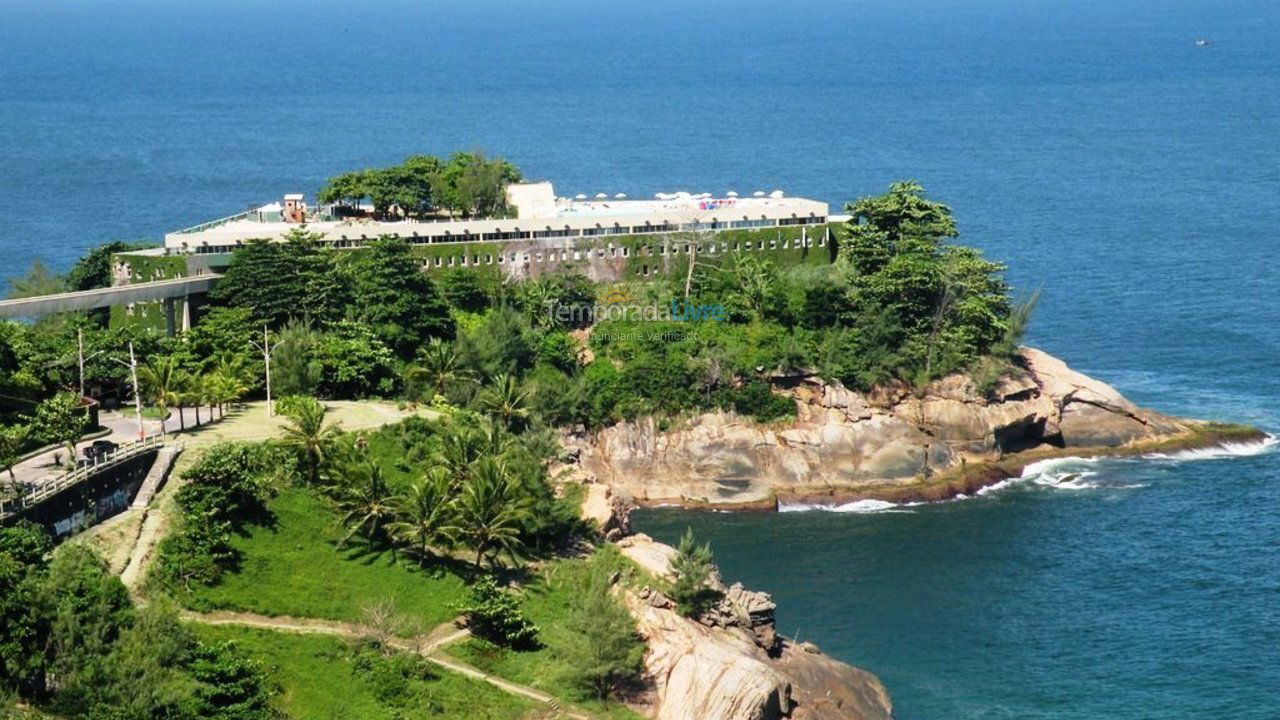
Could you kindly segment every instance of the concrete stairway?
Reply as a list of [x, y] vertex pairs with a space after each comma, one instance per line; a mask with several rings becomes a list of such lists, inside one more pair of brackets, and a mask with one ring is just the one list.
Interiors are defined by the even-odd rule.
[[132, 503], [130, 508], [143, 508], [147, 507], [155, 494], [168, 475], [178, 455], [182, 452], [183, 448], [181, 444], [163, 446], [158, 452], [153, 464], [138, 491]]

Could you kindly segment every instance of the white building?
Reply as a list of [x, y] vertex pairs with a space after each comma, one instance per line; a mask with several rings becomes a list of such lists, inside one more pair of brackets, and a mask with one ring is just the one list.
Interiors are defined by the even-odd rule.
[[785, 197], [781, 191], [753, 193], [752, 197], [697, 195], [686, 193], [660, 194], [651, 200], [632, 200], [616, 194], [612, 199], [602, 193], [589, 200], [583, 194], [574, 199], [556, 197], [551, 182], [513, 184], [507, 188], [507, 199], [516, 216], [508, 219], [454, 219], [381, 221], [363, 218], [308, 220], [312, 215], [299, 194], [286, 195], [284, 201], [272, 203], [229, 217], [165, 235], [166, 252], [181, 254], [227, 253], [244, 242], [255, 239], [279, 240], [298, 227], [323, 235], [321, 242], [336, 248], [357, 247], [382, 235], [396, 235], [418, 244], [508, 241], [673, 233], [684, 230], [721, 230], [821, 224], [828, 222], [829, 209], [826, 203], [800, 198]]

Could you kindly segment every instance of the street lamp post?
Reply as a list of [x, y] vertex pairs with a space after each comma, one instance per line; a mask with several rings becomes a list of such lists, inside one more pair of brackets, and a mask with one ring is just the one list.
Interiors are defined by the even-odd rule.
[[85, 363], [105, 351], [100, 350], [86, 357], [84, 353], [83, 330], [77, 328], [77, 336], [78, 350], [77, 354], [79, 385], [79, 393], [82, 398], [85, 396]]
[[[132, 340], [128, 344], [130, 360], [127, 364], [122, 360], [115, 358], [112, 359], [130, 368], [133, 389], [135, 408], [135, 414], [138, 427], [138, 441], [145, 439], [145, 429], [143, 423], [140, 393], [137, 374], [137, 365]], [[161, 421], [162, 435], [164, 419]]]
[[251, 339], [250, 343], [263, 354], [265, 373], [265, 380], [267, 411], [269, 417], [274, 416], [274, 408], [272, 403], [271, 390], [271, 353], [273, 349], [270, 345], [267, 324], [263, 325], [263, 338], [262, 345]]

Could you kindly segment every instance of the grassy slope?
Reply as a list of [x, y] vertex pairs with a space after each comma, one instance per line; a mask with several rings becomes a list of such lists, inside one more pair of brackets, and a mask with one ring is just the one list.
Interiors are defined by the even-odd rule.
[[271, 678], [279, 684], [278, 704], [288, 717], [300, 720], [393, 720], [438, 717], [490, 720], [520, 718], [532, 715], [533, 703], [505, 693], [485, 683], [435, 669], [426, 679], [412, 678], [399, 684], [357, 669], [350, 642], [329, 636], [293, 634], [247, 628], [200, 626], [194, 628], [203, 637], [213, 640], [234, 640], [243, 650], [260, 659], [268, 666]]
[[569, 664], [561, 657], [571, 623], [570, 606], [573, 598], [588, 581], [591, 563], [604, 563], [612, 570], [622, 571], [625, 577], [638, 571], [610, 546], [590, 559], [561, 559], [545, 565], [536, 578], [525, 586], [523, 606], [526, 614], [538, 627], [542, 648], [534, 651], [514, 651], [502, 649], [475, 639], [445, 647], [444, 652], [499, 677], [536, 688], [573, 703], [603, 717], [621, 720], [641, 717], [614, 701], [605, 706], [592, 699], [585, 699], [569, 678]]
[[408, 632], [424, 631], [455, 616], [450, 606], [462, 597], [464, 583], [457, 575], [439, 570], [424, 571], [406, 557], [393, 558], [389, 552], [368, 552], [359, 543], [342, 550], [336, 546], [343, 535], [336, 514], [319, 498], [303, 488], [286, 490], [270, 504], [277, 520], [273, 527], [254, 527], [248, 536], [234, 541], [244, 555], [240, 571], [226, 575], [220, 585], [199, 589], [185, 601], [195, 609], [227, 609], [274, 615], [356, 621], [362, 619], [364, 608], [389, 597], [409, 622]]

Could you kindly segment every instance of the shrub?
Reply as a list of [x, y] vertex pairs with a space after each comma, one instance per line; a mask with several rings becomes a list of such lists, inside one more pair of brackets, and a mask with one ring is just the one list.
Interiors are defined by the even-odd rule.
[[677, 548], [677, 553], [670, 564], [673, 576], [671, 594], [678, 606], [679, 612], [687, 617], [698, 617], [720, 599], [720, 593], [708, 584], [713, 567], [713, 555], [709, 543], [698, 546], [695, 542], [691, 529], [687, 529]]
[[482, 576], [469, 588], [467, 599], [457, 609], [466, 619], [467, 626], [475, 636], [500, 646], [518, 649], [535, 649], [538, 645], [538, 629], [524, 614], [516, 597], [509, 591], [502, 589], [491, 576]]
[[717, 405], [731, 408], [740, 415], [749, 416], [760, 422], [771, 422], [790, 417], [795, 414], [795, 401], [787, 396], [773, 393], [769, 383], [761, 380], [753, 380], [740, 388], [723, 390], [719, 394]]
[[642, 671], [645, 646], [638, 634], [634, 620], [626, 608], [610, 593], [609, 569], [598, 565], [593, 568], [585, 590], [574, 597], [566, 626], [572, 631], [562, 654], [570, 667], [571, 679], [575, 685], [598, 700], [605, 700], [638, 677]]
[[225, 570], [235, 567], [240, 555], [231, 544], [232, 534], [247, 524], [264, 520], [267, 515], [266, 503], [274, 492], [265, 475], [284, 465], [280, 448], [268, 444], [226, 443], [211, 448], [184, 476], [188, 483], [177, 492], [176, 500], [181, 513], [180, 529], [160, 544], [155, 572], [156, 581], [171, 588], [181, 587], [188, 590], [196, 584], [215, 585]]

